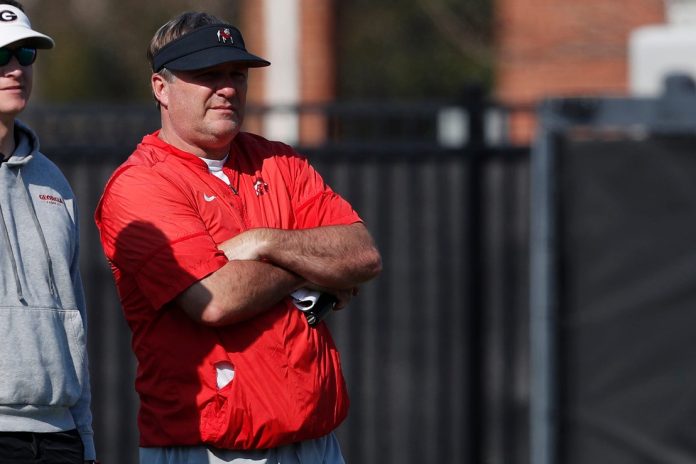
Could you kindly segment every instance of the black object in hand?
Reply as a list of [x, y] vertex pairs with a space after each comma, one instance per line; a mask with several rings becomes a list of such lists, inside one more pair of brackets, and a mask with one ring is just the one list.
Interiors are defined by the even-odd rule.
[[303, 312], [310, 326], [316, 326], [335, 306], [338, 301], [335, 296], [327, 293], [321, 293], [314, 306], [310, 309]]

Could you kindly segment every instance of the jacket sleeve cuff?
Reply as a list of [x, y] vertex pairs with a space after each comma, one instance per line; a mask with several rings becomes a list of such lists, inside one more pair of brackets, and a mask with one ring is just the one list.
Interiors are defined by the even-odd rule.
[[83, 443], [84, 449], [84, 460], [96, 460], [96, 452], [92, 433], [85, 433], [79, 432], [81, 438]]

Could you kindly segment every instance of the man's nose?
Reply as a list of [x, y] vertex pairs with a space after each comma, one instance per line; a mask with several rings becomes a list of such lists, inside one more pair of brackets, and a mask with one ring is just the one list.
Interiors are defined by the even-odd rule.
[[22, 72], [25, 68], [19, 64], [18, 59], [14, 56], [12, 56], [9, 62], [6, 64], [0, 67], [1, 70], [2, 68], [3, 73]]
[[218, 94], [226, 98], [230, 98], [236, 95], [237, 91], [238, 91], [236, 86], [231, 79], [220, 83], [218, 90]]

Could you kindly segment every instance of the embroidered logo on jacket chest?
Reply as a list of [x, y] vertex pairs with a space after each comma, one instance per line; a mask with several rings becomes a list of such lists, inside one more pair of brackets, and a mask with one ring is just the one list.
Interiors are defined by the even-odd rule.
[[268, 192], [269, 188], [268, 184], [260, 177], [256, 177], [256, 179], [254, 185], [254, 189], [256, 196], [260, 196], [267, 192]]
[[46, 203], [56, 205], [62, 205], [64, 204], [64, 200], [60, 197], [48, 194], [39, 194], [38, 197], [41, 200]]

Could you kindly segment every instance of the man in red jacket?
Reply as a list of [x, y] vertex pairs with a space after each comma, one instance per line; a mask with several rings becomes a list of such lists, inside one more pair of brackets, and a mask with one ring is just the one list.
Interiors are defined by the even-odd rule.
[[238, 29], [204, 13], [188, 12], [166, 23], [153, 37], [148, 54], [152, 70], [151, 86], [161, 112], [161, 129], [145, 137], [127, 161], [117, 169], [107, 185], [95, 215], [104, 251], [111, 265], [127, 321], [133, 333], [132, 343], [138, 362], [136, 388], [140, 396], [140, 459], [142, 463], [187, 463], [254, 462], [343, 463], [333, 431], [347, 415], [348, 400], [337, 350], [324, 323], [299, 310], [298, 298], [310, 304], [333, 294], [336, 310], [346, 305], [360, 284], [377, 276], [382, 262], [371, 237], [352, 207], [328, 187], [306, 159], [288, 146], [241, 131], [247, 87], [248, 68], [271, 64], [247, 51]]

